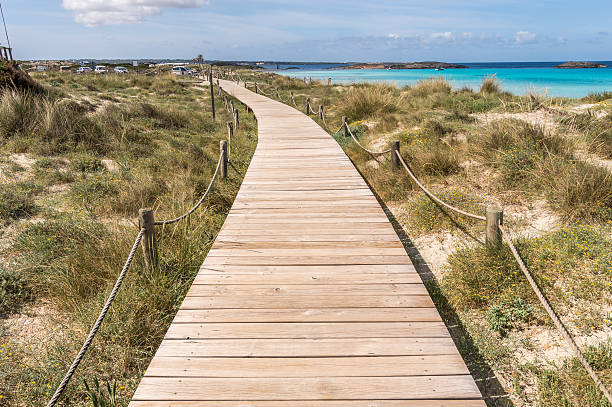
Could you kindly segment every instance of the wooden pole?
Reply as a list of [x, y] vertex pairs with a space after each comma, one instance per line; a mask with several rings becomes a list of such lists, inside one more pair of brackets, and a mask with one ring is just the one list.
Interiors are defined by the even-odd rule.
[[214, 121], [215, 119], [215, 114], [214, 95], [214, 90], [212, 72], [212, 65], [211, 68], [209, 72], [210, 94], [211, 94], [211, 101], [212, 117]]
[[255, 85], [255, 93], [258, 94], [258, 86], [256, 82]]
[[319, 114], [319, 119], [323, 120], [324, 114], [324, 106], [322, 105], [319, 106], [319, 111], [318, 116]]
[[492, 247], [500, 247], [502, 244], [502, 237], [501, 230], [499, 226], [503, 224], [503, 209], [497, 206], [488, 206], [486, 209], [486, 244]]
[[158, 257], [156, 237], [155, 233], [154, 216], [153, 210], [149, 208], [139, 210], [139, 227], [145, 229], [144, 236], [143, 235], [142, 246], [146, 268], [153, 271], [157, 266], [157, 261]]
[[228, 150], [227, 148], [228, 144], [226, 140], [221, 140], [220, 143], [221, 165], [220, 169], [221, 173], [221, 177], [226, 180], [228, 173]]
[[234, 129], [237, 130], [239, 126], [239, 113], [238, 109], [235, 109], [234, 112]]
[[233, 124], [230, 120], [228, 123], [227, 121], [228, 135], [228, 146], [227, 150], [228, 162], [230, 161], [231, 157], [231, 142], [233, 135]]
[[310, 115], [310, 97], [308, 97], [306, 103], [306, 114], [309, 115]]
[[279, 89], [280, 88], [276, 87], [276, 94], [277, 98], [281, 99], [280, 98]]
[[397, 155], [400, 151], [400, 142], [399, 140], [392, 142], [391, 149], [391, 161], [392, 169], [397, 170], [400, 166], [400, 161], [398, 156]]
[[342, 130], [344, 138], [349, 136], [348, 131], [348, 117], [346, 116], [342, 116]]

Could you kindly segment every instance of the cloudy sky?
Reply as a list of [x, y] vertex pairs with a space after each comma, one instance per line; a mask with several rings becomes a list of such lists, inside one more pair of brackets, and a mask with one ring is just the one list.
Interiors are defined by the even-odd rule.
[[459, 62], [508, 61], [612, 60], [612, 0], [419, 0], [134, 0], [2, 0], [10, 38], [16, 58], [190, 58], [202, 52], [207, 59], [223, 59], [329, 61], [394, 61], [435, 60]]

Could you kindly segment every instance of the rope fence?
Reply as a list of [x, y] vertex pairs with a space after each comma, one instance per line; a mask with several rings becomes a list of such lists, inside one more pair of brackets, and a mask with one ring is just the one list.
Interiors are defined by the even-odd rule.
[[[231, 106], [234, 111], [234, 122], [228, 122], [228, 140], [220, 140], [220, 155], [215, 170], [206, 190], [193, 207], [183, 214], [173, 219], [154, 221], [153, 209], [140, 209], [139, 214], [139, 223], [140, 229], [123, 267], [100, 313], [82, 346], [52, 397], [45, 407], [54, 407], [60, 399], [99, 330], [130, 268], [138, 248], [142, 244], [145, 266], [150, 269], [156, 269], [158, 259], [155, 226], [164, 226], [177, 223], [187, 218], [197, 210], [208, 196], [219, 175], [224, 179], [228, 177], [228, 168], [231, 139], [238, 124], [238, 116], [232, 100]], [[225, 99], [225, 106], [229, 113], [227, 98]], [[209, 80], [213, 74], [209, 72]]]
[[[503, 210], [496, 206], [487, 206], [486, 217], [464, 211], [443, 201], [434, 194], [419, 180], [401, 155], [399, 141], [393, 142], [391, 148], [381, 151], [370, 150], [363, 146], [348, 125], [347, 118], [343, 116], [341, 126], [335, 133], [342, 130], [345, 137], [350, 136], [355, 143], [374, 158], [390, 153], [391, 165], [393, 169], [403, 168], [414, 183], [436, 204], [463, 216], [486, 223], [486, 244], [493, 247], [500, 247], [505, 242], [537, 297], [558, 330], [572, 349], [591, 378], [612, 405], [612, 396], [583, 354], [571, 333], [558, 316], [541, 290], [520, 256], [503, 222]], [[239, 115], [233, 101], [224, 96], [224, 106], [226, 111], [233, 114], [233, 122], [227, 122], [228, 134], [227, 140], [220, 141], [220, 155], [213, 175], [204, 193], [194, 206], [180, 216], [168, 220], [154, 221], [153, 209], [141, 209], [139, 216], [140, 230], [114, 286], [90, 332], [70, 367], [46, 407], [54, 407], [59, 400], [89, 348], [116, 296], [134, 259], [137, 248], [142, 244], [146, 268], [157, 268], [157, 245], [154, 226], [164, 226], [177, 223], [187, 218], [199, 208], [210, 193], [215, 182], [220, 174], [223, 179], [227, 178], [232, 136], [239, 125]], [[306, 114], [317, 114], [327, 129], [323, 106], [321, 105], [318, 112], [311, 112], [309, 96], [306, 102]], [[238, 73], [231, 72], [226, 74], [217, 73], [217, 77], [224, 76], [236, 81], [239, 86], [242, 81], [247, 88], [249, 82], [243, 81]], [[275, 94], [282, 101], [277, 87], [273, 93], [262, 91], [254, 81], [255, 92], [269, 96]], [[298, 109], [293, 92], [290, 92], [289, 100]], [[212, 97], [212, 69], [209, 73]], [[220, 95], [222, 90], [217, 80]]]

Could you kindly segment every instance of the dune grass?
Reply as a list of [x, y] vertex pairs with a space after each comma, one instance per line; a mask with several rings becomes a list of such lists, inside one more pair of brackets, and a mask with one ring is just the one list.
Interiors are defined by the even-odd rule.
[[[400, 140], [403, 158], [422, 181], [447, 202], [473, 213], [483, 214], [486, 203], [514, 205], [506, 216], [506, 224], [520, 231], [522, 212], [533, 210], [554, 214], [559, 224], [537, 236], [521, 235], [516, 243], [522, 256], [561, 316], [575, 334], [601, 333], [612, 318], [607, 310], [612, 300], [611, 230], [610, 171], [579, 158], [580, 143], [565, 132], [569, 121], [591, 141], [589, 151], [606, 158], [607, 133], [610, 129], [610, 115], [597, 118], [592, 114], [577, 115], [566, 108], [586, 102], [598, 103], [608, 99], [609, 95], [593, 95], [582, 100], [552, 98], [533, 92], [521, 97], [504, 92], [495, 76], [485, 78], [479, 90], [454, 89], [442, 78], [433, 78], [396, 90], [383, 85], [329, 86], [320, 82], [306, 83], [297, 79], [267, 77], [268, 82], [282, 84], [282, 97], [292, 91], [299, 96], [299, 107], [307, 96], [315, 103], [325, 103], [328, 128], [376, 193], [410, 235], [431, 251], [448, 244], [449, 234], [459, 241], [436, 280], [425, 282], [438, 308], [452, 328], [451, 332], [464, 332], [455, 337], [459, 349], [477, 379], [488, 382], [492, 375], [489, 366], [500, 377], [509, 396], [517, 405], [536, 405], [558, 407], [607, 405], [577, 362], [571, 358], [558, 364], [545, 360], [527, 362], [518, 355], [518, 349], [538, 354], [532, 339], [534, 332], [553, 330], [542, 308], [506, 246], [499, 250], [480, 245], [461, 231], [483, 239], [483, 224], [457, 216], [447, 216], [417, 189], [402, 171], [392, 171], [388, 156], [373, 158], [336, 130], [343, 115], [349, 116], [352, 128], [362, 144], [375, 150], [387, 148], [391, 140]], [[558, 128], [531, 124], [524, 120], [510, 119], [483, 120], [481, 116], [538, 113], [554, 116], [550, 121], [562, 123]], [[586, 351], [607, 384], [612, 384], [606, 363], [607, 347], [603, 345]], [[481, 390], [490, 405], [505, 405], [492, 386], [482, 385]], [[412, 260], [419, 265], [424, 261], [419, 255]]]
[[[218, 103], [216, 122], [211, 119], [209, 94], [169, 76], [155, 77], [51, 74], [37, 76], [50, 90], [40, 96], [6, 90], [1, 96], [0, 138], [3, 142], [1, 154], [22, 153], [37, 161], [25, 173], [26, 179], [9, 189], [3, 188], [0, 197], [1, 214], [17, 225], [10, 246], [1, 252], [3, 267], [0, 274], [0, 309], [4, 315], [26, 307], [42, 325], [38, 334], [20, 333], [21, 326], [8, 320], [0, 325], [0, 343], [6, 358], [0, 359], [0, 394], [9, 405], [39, 405], [45, 403], [71, 362], [112, 287], [138, 231], [136, 217], [139, 208], [153, 207], [157, 219], [170, 218], [185, 212], [200, 196], [209, 182], [218, 160], [219, 142], [227, 137], [225, 123], [232, 119]], [[140, 249], [126, 280], [88, 354], [67, 390], [64, 401], [67, 405], [90, 405], [95, 379], [106, 389], [106, 383], [116, 383], [116, 404], [126, 405], [215, 237], [232, 202], [256, 144], [256, 126], [253, 118], [245, 114], [232, 142], [232, 166], [228, 180], [218, 181], [204, 205], [185, 222], [157, 230], [160, 264], [155, 271], [145, 270]], [[88, 379], [89, 392], [82, 379]]]

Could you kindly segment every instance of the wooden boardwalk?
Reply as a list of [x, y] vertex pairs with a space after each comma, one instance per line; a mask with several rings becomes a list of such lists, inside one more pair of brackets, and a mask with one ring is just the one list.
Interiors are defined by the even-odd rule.
[[484, 406], [481, 395], [392, 226], [371, 191], [337, 143], [311, 119], [296, 110], [224, 80], [221, 87], [251, 107], [258, 119], [259, 141], [254, 157], [227, 219], [132, 400], [131, 407], [187, 406], [202, 407], [333, 407]]

